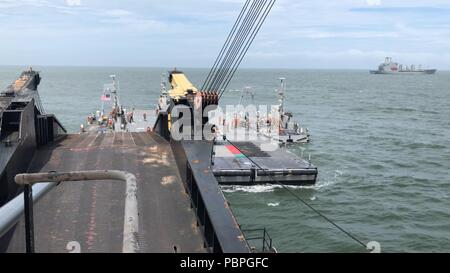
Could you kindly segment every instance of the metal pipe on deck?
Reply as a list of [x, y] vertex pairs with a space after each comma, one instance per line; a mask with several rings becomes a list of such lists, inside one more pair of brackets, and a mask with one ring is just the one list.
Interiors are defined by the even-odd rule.
[[[6, 234], [21, 218], [24, 212], [24, 203], [23, 201], [24, 197], [22, 192], [21, 194], [17, 196], [13, 199], [0, 208], [0, 237]], [[43, 196], [56, 186], [56, 183], [41, 183], [32, 187], [33, 195], [33, 202], [35, 203], [39, 201]]]
[[136, 178], [132, 173], [114, 170], [98, 170], [96, 171], [83, 171], [59, 173], [55, 172], [43, 173], [19, 174], [15, 176], [15, 182], [20, 185], [25, 186], [31, 186], [36, 183], [51, 182], [71, 182], [78, 181], [101, 180], [116, 180], [126, 182], [125, 210], [123, 238], [123, 245], [122, 252], [127, 253], [131, 253], [138, 252], [139, 246], [137, 237], [139, 224], [138, 219], [137, 190]]

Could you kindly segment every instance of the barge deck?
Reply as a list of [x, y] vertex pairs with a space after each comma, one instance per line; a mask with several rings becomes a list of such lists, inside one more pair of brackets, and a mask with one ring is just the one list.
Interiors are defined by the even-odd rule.
[[[139, 238], [140, 252], [205, 252], [201, 230], [197, 225], [195, 212], [191, 209], [189, 196], [185, 190], [177, 168], [170, 144], [155, 134], [139, 133], [91, 133], [78, 135], [69, 135], [63, 140], [38, 150], [31, 163], [29, 173], [55, 171], [60, 172], [86, 170], [112, 169], [128, 171], [136, 175], [138, 188]], [[62, 183], [35, 205], [36, 252], [66, 252], [67, 243], [74, 241], [79, 243], [82, 252], [122, 252], [122, 237], [125, 185], [114, 181]], [[24, 222], [21, 221], [13, 235], [7, 252], [25, 252]]]

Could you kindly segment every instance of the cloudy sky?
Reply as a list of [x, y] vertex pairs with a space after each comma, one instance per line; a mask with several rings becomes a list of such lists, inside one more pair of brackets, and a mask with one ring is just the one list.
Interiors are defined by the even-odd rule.
[[[207, 67], [211, 66], [245, 0], [147, 0], [0, 0], [0, 65], [49, 65], [104, 66]], [[244, 67], [327, 68], [347, 68], [366, 69], [376, 67], [387, 55], [402, 63], [416, 64], [450, 70], [450, 0], [277, 0], [276, 5], [243, 63]]]

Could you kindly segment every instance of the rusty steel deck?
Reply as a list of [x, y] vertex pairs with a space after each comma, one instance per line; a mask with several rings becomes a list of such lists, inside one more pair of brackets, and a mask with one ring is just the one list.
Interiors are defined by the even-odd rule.
[[[141, 252], [187, 252], [205, 252], [203, 237], [197, 225], [196, 217], [180, 177], [170, 145], [156, 134], [140, 133], [119, 133], [93, 133], [78, 135], [69, 135], [63, 140], [38, 150], [33, 159], [28, 172], [71, 171], [109, 169], [121, 170], [133, 173], [137, 177], [139, 224], [139, 243]], [[77, 182], [61, 184], [35, 205], [34, 215], [37, 252], [68, 252], [68, 246], [80, 244], [81, 252], [121, 252], [122, 246], [125, 184], [111, 181], [99, 181], [97, 182]], [[17, 226], [12, 236], [7, 252], [24, 252], [25, 244], [24, 225], [22, 220]]]

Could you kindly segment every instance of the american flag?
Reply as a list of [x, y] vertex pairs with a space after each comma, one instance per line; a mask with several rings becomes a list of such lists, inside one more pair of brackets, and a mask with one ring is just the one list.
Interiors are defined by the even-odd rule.
[[111, 94], [104, 94], [101, 96], [101, 100], [104, 101], [110, 101], [111, 99]]

